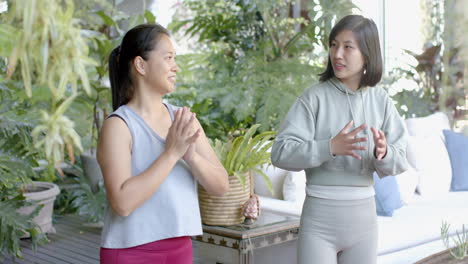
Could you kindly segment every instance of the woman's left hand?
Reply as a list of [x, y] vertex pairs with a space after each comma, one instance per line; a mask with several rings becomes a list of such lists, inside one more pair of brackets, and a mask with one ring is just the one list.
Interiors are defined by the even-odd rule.
[[384, 132], [373, 127], [371, 127], [371, 129], [373, 136], [375, 148], [374, 151], [374, 155], [378, 161], [379, 160], [380, 160], [386, 156], [387, 152], [387, 147], [386, 138]]

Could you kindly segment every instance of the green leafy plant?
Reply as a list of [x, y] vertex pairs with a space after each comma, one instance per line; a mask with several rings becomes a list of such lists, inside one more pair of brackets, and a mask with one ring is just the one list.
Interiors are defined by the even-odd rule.
[[[403, 78], [409, 80], [413, 80], [418, 89], [402, 90], [391, 97], [397, 102], [397, 108], [403, 116], [410, 117], [425, 116], [437, 111], [446, 111], [451, 114], [451, 118], [456, 119], [463, 119], [463, 111], [460, 106], [464, 105], [464, 94], [463, 75], [464, 67], [460, 60], [460, 48], [453, 48], [442, 53], [441, 45], [427, 46], [423, 52], [419, 55], [406, 49], [406, 53], [414, 58], [418, 63], [414, 66], [401, 67], [391, 70], [389, 79], [387, 76], [387, 86], [391, 87], [395, 82]], [[442, 60], [445, 57], [449, 57], [446, 62], [447, 67], [443, 65]]]
[[[275, 130], [293, 102], [302, 91], [318, 79], [319, 68], [305, 63], [299, 58], [280, 59], [272, 61], [265, 60], [263, 52], [257, 51], [250, 51], [247, 56], [238, 59], [234, 59], [221, 54], [212, 55], [205, 61], [197, 61], [198, 57], [183, 58], [182, 66], [188, 59], [193, 59], [194, 64], [187, 65], [180, 74], [185, 75], [184, 71], [195, 72], [196, 77], [191, 81], [182, 76], [182, 81], [176, 90], [176, 94], [168, 97], [171, 99], [181, 97], [175, 103], [192, 104], [192, 111], [196, 111], [208, 136], [212, 138], [222, 138], [240, 128], [250, 126], [255, 123], [262, 124], [259, 131]], [[200, 74], [203, 67], [205, 74]], [[190, 101], [191, 95], [195, 97]], [[187, 69], [190, 65], [194, 68]]]
[[300, 6], [300, 15], [296, 17], [291, 16], [292, 11], [298, 3], [292, 0], [258, 0], [254, 1], [236, 0], [223, 1], [209, 0], [189, 0], [183, 2], [184, 8], [178, 9], [175, 21], [171, 24], [170, 29], [176, 32], [183, 29], [185, 35], [198, 38], [199, 48], [204, 49], [212, 49], [211, 44], [216, 43], [223, 44], [218, 47], [231, 57], [243, 57], [247, 51], [258, 50], [265, 52], [268, 56], [276, 58], [314, 50], [314, 44], [318, 42], [324, 47], [328, 46], [328, 35], [336, 19], [351, 13], [352, 8], [357, 8], [350, 0], [341, 0], [329, 1], [325, 0], [313, 1], [307, 1]]
[[466, 104], [465, 100], [466, 88], [464, 82], [466, 58], [463, 58], [465, 42], [462, 38], [466, 37], [459, 28], [466, 28], [468, 24], [465, 16], [462, 2], [447, 0], [436, 0], [432, 1], [422, 1], [426, 13], [423, 31], [425, 38], [424, 50], [419, 54], [405, 49], [405, 55], [411, 56], [415, 63], [414, 65], [407, 65], [393, 69], [383, 84], [390, 88], [396, 82], [403, 79], [416, 84], [410, 90], [407, 83], [401, 85], [402, 90], [391, 97], [397, 102], [397, 108], [402, 116], [409, 117], [425, 116], [437, 111], [442, 111], [449, 115], [449, 119], [454, 121], [466, 119]]
[[[80, 28], [73, 16], [73, 5], [71, 1], [46, 1], [11, 2], [8, 12], [0, 14], [0, 99], [2, 103], [0, 107], [0, 238], [2, 242], [0, 246], [0, 257], [6, 256], [21, 257], [20, 239], [26, 232], [30, 235], [33, 248], [47, 239], [33, 220], [43, 206], [36, 207], [33, 212], [25, 215], [18, 213], [17, 209], [34, 204], [25, 200], [23, 192], [32, 179], [52, 181], [56, 178], [55, 169], [59, 162], [65, 160], [65, 152], [73, 162], [75, 149], [81, 149], [80, 139], [74, 128], [74, 124], [67, 116], [71, 104], [80, 92], [89, 92], [88, 67], [94, 63], [88, 56], [88, 47]], [[39, 167], [39, 160], [49, 160], [48, 170], [38, 172], [32, 168]]]
[[175, 93], [167, 97], [175, 103], [181, 102], [185, 105], [189, 103], [198, 116], [208, 136], [212, 138], [223, 138], [236, 132], [239, 128], [251, 126], [256, 123], [261, 124], [260, 131], [276, 130], [287, 111], [297, 97], [309, 86], [318, 81], [317, 74], [322, 71], [327, 55], [321, 43], [327, 43], [327, 36], [337, 18], [350, 13], [354, 5], [349, 0], [329, 1], [313, 1], [301, 2], [300, 15], [295, 17], [291, 15], [298, 1], [287, 0], [225, 1], [205, 0], [199, 1], [191, 0], [183, 2], [184, 8], [179, 8], [170, 29], [174, 34], [197, 39], [193, 46], [194, 54], [178, 56], [178, 63], [181, 69], [178, 75], [178, 86]]
[[38, 244], [42, 244], [48, 241], [45, 234], [41, 233], [39, 227], [32, 220], [39, 212], [42, 206], [36, 207], [34, 211], [27, 215], [24, 215], [17, 212], [16, 209], [21, 207], [30, 205], [31, 203], [26, 201], [22, 193], [17, 191], [17, 188], [9, 188], [4, 185], [3, 182], [0, 182], [0, 191], [3, 195], [0, 195], [0, 242], [0, 261], [6, 256], [11, 255], [16, 258], [22, 258], [22, 253], [20, 243], [20, 239], [28, 232], [31, 238], [31, 245], [35, 251]]
[[[50, 1], [42, 0], [36, 1], [12, 2], [9, 10], [0, 17], [2, 23], [0, 27], [1, 34], [0, 41], [0, 56], [7, 58], [8, 65], [6, 73], [6, 79], [21, 81], [24, 90], [35, 112], [40, 113], [39, 122], [32, 132], [35, 148], [42, 149], [49, 164], [49, 181], [55, 177], [54, 168], [58, 168], [59, 162], [64, 161], [67, 153], [72, 164], [74, 160], [74, 149], [82, 149], [80, 138], [75, 130], [73, 121], [67, 116], [67, 112], [72, 102], [80, 92], [90, 93], [90, 83], [87, 68], [95, 63], [88, 55], [89, 51], [86, 41], [77, 22], [74, 18], [74, 5], [72, 0], [61, 1], [57, 0]], [[20, 74], [15, 75], [16, 68], [20, 68]]]
[[71, 204], [76, 210], [77, 214], [86, 218], [86, 220], [92, 223], [101, 223], [104, 218], [105, 209], [106, 205], [106, 195], [102, 180], [99, 184], [97, 192], [92, 192], [90, 181], [81, 175], [78, 180], [80, 187], [76, 189], [71, 192], [72, 201]]
[[0, 100], [3, 102], [0, 105], [0, 242], [0, 261], [6, 256], [12, 255], [15, 258], [22, 258], [22, 253], [19, 240], [28, 232], [30, 235], [34, 251], [38, 245], [47, 241], [46, 236], [40, 232], [39, 227], [33, 222], [33, 218], [37, 215], [42, 206], [38, 206], [34, 211], [29, 214], [25, 215], [18, 213], [16, 209], [33, 204], [25, 200], [23, 193], [23, 186], [32, 182], [31, 179], [37, 177], [36, 173], [32, 168], [37, 165], [37, 159], [42, 156], [33, 146], [31, 132], [35, 124], [28, 116], [28, 102], [20, 99], [24, 90], [18, 82], [8, 81], [10, 82], [0, 82]]
[[270, 154], [270, 149], [273, 143], [272, 139], [273, 139], [276, 133], [272, 131], [266, 131], [254, 136], [260, 125], [259, 124], [255, 124], [246, 131], [245, 134], [231, 139], [225, 142], [215, 139], [212, 143], [214, 149], [218, 157], [229, 175], [233, 175], [245, 186], [246, 177], [246, 173], [250, 172], [254, 172], [261, 175], [266, 182], [269, 189], [272, 191], [272, 185], [270, 180], [266, 174], [262, 171], [260, 167], [266, 164], [271, 165]]
[[463, 259], [468, 256], [468, 230], [465, 230], [465, 226], [463, 224], [461, 233], [460, 234], [457, 230], [456, 233], [456, 240], [455, 238], [451, 239], [454, 244], [453, 248], [450, 243], [450, 237], [449, 232], [450, 224], [444, 221], [442, 224], [441, 229], [441, 235], [443, 242], [445, 246], [449, 251], [452, 256], [457, 259]]
[[80, 162], [77, 162], [77, 164], [73, 165], [72, 169], [68, 170], [69, 175], [59, 184], [61, 191], [57, 197], [54, 204], [54, 213], [57, 215], [76, 214], [82, 217], [88, 224], [97, 225], [101, 225], [103, 221], [106, 205], [106, 195], [104, 186], [102, 180], [98, 182], [96, 190], [92, 190], [92, 185], [89, 178], [85, 176]]

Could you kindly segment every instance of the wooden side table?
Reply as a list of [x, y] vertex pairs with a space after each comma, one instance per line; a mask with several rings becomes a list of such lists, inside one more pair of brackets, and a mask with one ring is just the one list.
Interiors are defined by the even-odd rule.
[[202, 263], [211, 264], [217, 263], [230, 264], [241, 264], [254, 263], [258, 264], [285, 263], [297, 263], [297, 241], [300, 219], [296, 217], [291, 217], [283, 216], [268, 212], [269, 213], [263, 213], [255, 223], [251, 225], [237, 225], [224, 227], [203, 225], [203, 235], [192, 238], [194, 247], [194, 254]]

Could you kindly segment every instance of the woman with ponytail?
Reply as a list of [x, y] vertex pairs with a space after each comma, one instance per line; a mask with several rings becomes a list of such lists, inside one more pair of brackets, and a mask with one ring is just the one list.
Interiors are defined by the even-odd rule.
[[104, 123], [99, 142], [97, 158], [103, 174], [109, 207], [105, 215], [100, 254], [102, 263], [192, 263], [192, 246], [190, 236], [202, 234], [202, 230], [197, 195], [197, 183], [201, 184], [206, 190], [216, 195], [223, 195], [228, 189], [228, 175], [213, 151], [197, 118], [187, 107], [179, 107], [163, 102], [163, 96], [175, 90], [176, 74], [179, 70], [175, 60], [176, 53], [167, 30], [158, 24], [144, 24], [135, 27], [127, 32], [120, 45], [111, 52], [109, 59], [109, 68], [112, 93], [113, 112]]

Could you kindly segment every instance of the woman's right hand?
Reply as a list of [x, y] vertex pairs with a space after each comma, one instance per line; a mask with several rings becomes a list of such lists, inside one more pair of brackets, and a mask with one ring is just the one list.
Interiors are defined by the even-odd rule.
[[366, 124], [362, 124], [362, 125], [349, 132], [347, 131], [353, 126], [353, 119], [331, 140], [331, 151], [333, 155], [348, 155], [353, 157], [357, 159], [361, 159], [361, 157], [353, 151], [356, 150], [366, 150], [366, 146], [359, 146], [355, 145], [356, 143], [363, 142], [367, 141], [367, 137], [359, 137], [361, 138], [356, 137], [357, 134], [366, 128]]
[[175, 113], [174, 117], [174, 121], [169, 129], [168, 134], [166, 138], [166, 151], [177, 158], [177, 159], [181, 159], [187, 151], [191, 144], [194, 144], [197, 139], [200, 135], [200, 129], [195, 130], [195, 114], [190, 111], [187, 107], [183, 107], [178, 109]]

